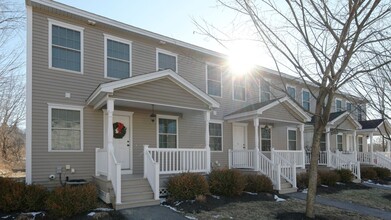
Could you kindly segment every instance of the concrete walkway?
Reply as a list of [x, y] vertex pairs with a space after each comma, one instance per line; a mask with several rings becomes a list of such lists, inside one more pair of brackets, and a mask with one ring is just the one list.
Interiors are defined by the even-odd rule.
[[378, 185], [373, 183], [369, 183], [363, 182], [362, 185], [368, 186], [368, 187], [381, 189], [386, 190], [391, 190], [391, 187], [390, 186]]
[[[345, 202], [347, 201], [342, 201], [316, 196], [316, 203], [334, 207], [341, 209], [358, 213], [365, 215], [371, 216], [384, 219], [391, 219], [391, 212], [388, 212], [383, 210], [372, 208], [365, 206], [353, 203]], [[307, 194], [299, 192], [295, 192], [295, 193], [284, 194], [286, 195], [293, 198], [304, 200], [306, 200]]]
[[153, 206], [134, 208], [121, 210], [120, 212], [123, 216], [125, 219], [134, 220], [161, 220], [165, 219], [176, 220], [182, 220], [187, 219], [182, 215], [169, 209], [169, 208], [158, 205], [154, 206]]

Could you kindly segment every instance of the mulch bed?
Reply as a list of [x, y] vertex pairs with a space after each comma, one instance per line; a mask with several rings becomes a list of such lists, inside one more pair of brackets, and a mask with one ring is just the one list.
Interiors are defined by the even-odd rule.
[[363, 184], [357, 183], [338, 183], [334, 186], [318, 186], [317, 189], [317, 194], [330, 194], [337, 193], [343, 190], [363, 190], [370, 189], [370, 187], [362, 185]]
[[[285, 213], [280, 213], [277, 215], [277, 219], [282, 220], [303, 220], [310, 219], [305, 216], [305, 213], [295, 212], [283, 212]], [[329, 217], [325, 216], [318, 216], [318, 215], [314, 217], [316, 218], [314, 219], [319, 220], [326, 220], [330, 219]]]
[[[225, 205], [231, 203], [241, 202], [262, 201], [275, 201], [273, 194], [269, 193], [260, 193], [256, 195], [244, 193], [240, 196], [234, 197], [214, 196], [208, 195], [205, 200], [201, 202], [193, 200], [181, 201], [174, 201], [167, 199], [168, 200], [161, 205], [167, 205], [173, 207], [179, 211], [187, 213], [198, 213], [202, 211], [210, 211], [214, 209]], [[279, 198], [288, 198], [282, 195], [278, 195]]]
[[391, 194], [386, 194], [388, 195], [384, 195], [383, 197], [391, 201]]

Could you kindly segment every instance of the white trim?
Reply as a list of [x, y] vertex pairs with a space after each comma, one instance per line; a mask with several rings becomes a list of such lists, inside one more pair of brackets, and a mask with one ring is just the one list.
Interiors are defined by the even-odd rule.
[[27, 19], [26, 42], [26, 53], [27, 51], [26, 60], [26, 183], [31, 185], [32, 181], [32, 18], [32, 7], [27, 5], [26, 6]]
[[259, 98], [259, 102], [262, 102], [262, 88], [261, 83], [262, 85], [262, 80], [263, 80], [268, 83], [269, 89], [270, 91], [268, 92], [269, 96], [269, 100], [264, 100], [267, 101], [268, 101], [272, 99], [271, 92], [271, 87], [270, 82], [272, 81], [268, 78], [259, 78], [258, 82], [259, 84], [258, 83]]
[[[210, 123], [219, 124], [221, 125], [221, 150], [217, 151], [215, 150], [211, 150], [211, 152], [221, 152], [225, 151], [223, 150], [224, 146], [223, 148], [224, 144], [223, 146], [224, 127], [223, 129], [224, 125], [224, 122], [222, 120], [218, 120], [210, 119], [209, 122], [209, 126], [210, 124]], [[211, 137], [209, 133], [209, 139]], [[209, 128], [208, 131], [209, 132]], [[215, 137], [217, 137], [216, 135]]]
[[[74, 25], [48, 18], [48, 68], [51, 69], [58, 70], [72, 73], [83, 74], [84, 70], [84, 28], [79, 26]], [[52, 65], [52, 25], [54, 25], [69, 29], [80, 32], [80, 71], [76, 71], [54, 67]]]
[[[343, 105], [342, 99], [340, 98], [335, 98], [334, 102], [335, 106], [335, 112], [339, 112], [344, 110]], [[338, 110], [337, 101], [340, 101], [341, 103], [341, 108], [339, 109]]]
[[233, 74], [231, 78], [232, 80], [232, 100], [235, 101], [246, 102], [247, 100], [247, 84], [246, 86], [247, 82], [247, 78], [246, 75], [244, 75], [240, 76], [244, 78], [244, 100], [236, 99], [235, 98], [235, 77]]
[[[48, 152], [83, 152], [84, 148], [83, 144], [84, 142], [84, 137], [83, 133], [84, 133], [83, 127], [84, 123], [83, 111], [84, 107], [82, 106], [69, 105], [61, 104], [48, 103]], [[80, 150], [53, 150], [51, 144], [51, 134], [52, 130], [51, 126], [52, 120], [52, 109], [57, 109], [72, 110], [79, 111], [80, 113]]]
[[175, 58], [176, 64], [176, 68], [175, 72], [177, 73], [179, 72], [178, 69], [178, 54], [176, 54], [166, 50], [158, 48], [156, 48], [156, 71], [162, 71], [164, 70], [159, 70], [159, 63], [158, 54], [161, 53], [167, 55], [176, 57]]
[[156, 117], [156, 121], [155, 119], [156, 125], [156, 143], [157, 141], [156, 147], [159, 148], [160, 148], [159, 143], [159, 119], [167, 119], [176, 120], [176, 149], [180, 148], [179, 147], [179, 116], [167, 115], [157, 114]]
[[[302, 105], [303, 109], [310, 112], [311, 110], [311, 94], [309, 90], [305, 88], [302, 88], [301, 93], [301, 97]], [[304, 92], [308, 92], [309, 94], [309, 102], [308, 100], [309, 104], [309, 108], [308, 110], [304, 109]]]
[[104, 38], [104, 77], [109, 79], [113, 79], [116, 80], [120, 78], [110, 77], [108, 77], [107, 74], [107, 52], [107, 40], [110, 40], [126, 44], [129, 46], [129, 76], [127, 77], [131, 77], [132, 75], [132, 41], [131, 41], [121, 38], [107, 34], [103, 34]]
[[179, 86], [195, 96], [207, 104], [212, 108], [219, 108], [220, 104], [212, 98], [189, 82], [171, 70], [163, 70], [165, 71], [160, 71], [152, 73], [139, 75], [134, 77], [120, 80], [112, 82], [101, 84], [98, 87], [91, 95], [87, 100], [87, 104], [90, 104], [99, 94], [103, 92], [108, 93], [112, 93], [117, 90], [133, 86], [163, 78], [168, 78]]
[[[222, 98], [223, 94], [223, 90], [222, 75], [222, 71], [221, 66], [212, 63], [206, 62], [205, 67], [206, 84], [206, 93], [211, 96], [214, 97]], [[208, 87], [208, 80], [209, 82], [208, 73], [208, 66], [213, 66], [219, 69], [220, 71], [220, 96], [213, 95], [209, 94]], [[216, 80], [211, 80], [214, 81]]]
[[[288, 84], [286, 86], [287, 90], [286, 93], [287, 91], [287, 96], [288, 96], [294, 99], [295, 101], [297, 98], [297, 90], [296, 86], [295, 86]], [[295, 96], [293, 97], [290, 96], [289, 93], [288, 89], [290, 88], [294, 89], [295, 93]]]
[[[234, 130], [234, 126], [241, 127], [245, 128], [244, 129], [244, 139], [245, 149], [248, 149], [248, 124], [246, 123], [240, 123], [234, 122], [236, 123], [232, 123], [232, 143], [234, 143], [234, 137], [235, 135], [233, 133]], [[233, 149], [233, 146], [232, 147]]]
[[289, 148], [289, 131], [295, 131], [296, 133], [296, 139], [295, 137], [296, 145], [296, 149], [293, 150], [297, 150], [298, 142], [297, 144], [298, 140], [297, 135], [298, 131], [297, 133], [297, 128], [291, 127], [287, 127], [287, 132], [286, 130], [287, 138], [287, 150], [291, 150]]

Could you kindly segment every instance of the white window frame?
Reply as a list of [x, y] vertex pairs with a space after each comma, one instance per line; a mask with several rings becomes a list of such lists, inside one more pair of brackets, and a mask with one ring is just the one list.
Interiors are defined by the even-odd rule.
[[235, 80], [233, 75], [232, 78], [232, 99], [235, 101], [246, 102], [247, 100], [247, 93], [246, 89], [247, 85], [247, 79], [246, 75], [241, 76], [244, 77], [244, 100], [236, 99], [235, 98]]
[[[213, 152], [223, 152], [224, 150], [223, 151], [224, 147], [223, 142], [224, 138], [223, 140], [224, 132], [224, 124], [222, 120], [218, 120], [212, 119], [210, 121], [209, 119], [209, 124], [212, 123], [216, 124], [220, 124], [221, 126], [221, 149], [220, 151], [212, 150], [210, 151]], [[209, 132], [209, 137], [209, 138], [211, 137], [210, 134]], [[216, 137], [218, 136], [214, 136], [212, 137]], [[208, 128], [208, 133], [209, 131], [209, 130]]]
[[[167, 149], [177, 149], [179, 148], [179, 125], [178, 127], [179, 116], [168, 115], [164, 115], [158, 114], [156, 116], [156, 134], [157, 140], [156, 138], [157, 145], [156, 143], [157, 148], [160, 148], [159, 143], [159, 119], [167, 119], [176, 120], [176, 148], [167, 148]], [[161, 149], [166, 149], [165, 147]]]
[[[359, 152], [364, 152], [364, 136], [360, 135], [358, 135], [357, 138], [357, 146], [356, 151]], [[360, 148], [359, 139], [360, 137], [362, 141], [361, 146], [362, 144], [361, 149], [363, 151], [360, 151]]]
[[[223, 85], [222, 80], [222, 73], [221, 66], [214, 64], [210, 63], [206, 63], [205, 67], [206, 77], [206, 93], [210, 96], [221, 98], [222, 98], [222, 89]], [[213, 95], [209, 94], [208, 87], [208, 80], [209, 82], [208, 73], [208, 66], [210, 66], [217, 67], [220, 71], [220, 96]], [[214, 81], [216, 80], [212, 80], [210, 81]]]
[[261, 83], [262, 85], [261, 81], [263, 80], [269, 84], [269, 86], [270, 92], [268, 92], [269, 96], [269, 100], [273, 99], [272, 98], [271, 93], [271, 87], [270, 82], [271, 82], [269, 78], [260, 78], [258, 84], [259, 82], [259, 102], [262, 102], [262, 88]]
[[[294, 99], [295, 100], [296, 100], [297, 92], [297, 91], [296, 87], [291, 85], [287, 85], [287, 93], [288, 97], [290, 97]], [[294, 89], [295, 95], [296, 96], [292, 97], [289, 95], [288, 88]]]
[[[353, 110], [353, 106], [351, 102], [347, 101], [346, 102], [346, 110], [351, 113]], [[348, 108], [348, 105], [349, 103], [351, 107], [350, 111]]]
[[[165, 54], [170, 56], [174, 56], [175, 57], [176, 65], [176, 71], [173, 71], [177, 73], [179, 72], [178, 69], [178, 54], [162, 49], [158, 48], [156, 48], [156, 71], [159, 71], [159, 53]], [[162, 71], [161, 69], [160, 71]]]
[[287, 136], [287, 150], [291, 150], [289, 148], [289, 140], [290, 142], [289, 135], [289, 131], [294, 131], [296, 132], [296, 136], [295, 140], [296, 144], [296, 149], [298, 146], [298, 142], [297, 144], [298, 140], [297, 135], [298, 133], [296, 128], [292, 127], [288, 127], [287, 130], [287, 134], [286, 132]]
[[305, 109], [307, 111], [311, 111], [311, 94], [309, 90], [308, 89], [304, 89], [303, 87], [302, 92], [301, 98], [302, 100], [302, 106], [304, 110], [304, 93], [304, 92], [308, 92], [309, 94], [309, 99], [308, 101], [309, 105], [309, 109], [307, 110]]
[[[343, 109], [343, 104], [342, 99], [338, 98], [335, 98], [335, 112], [343, 111], [344, 107]], [[339, 110], [337, 104], [338, 101], [342, 102], [341, 103], [341, 107]]]
[[[63, 22], [58, 21], [50, 18], [48, 18], [48, 57], [48, 61], [49, 69], [58, 70], [66, 72], [81, 74], [85, 73], [84, 72], [84, 28], [79, 26], [74, 25]], [[54, 67], [52, 65], [52, 26], [54, 25], [80, 32], [80, 63], [81, 61], [80, 72], [76, 71]]]
[[336, 136], [336, 150], [339, 150], [338, 145], [338, 136], [341, 136], [342, 138], [341, 142], [342, 146], [342, 152], [343, 150], [343, 133], [338, 133]]
[[360, 104], [357, 104], [356, 107], [357, 117], [357, 121], [363, 121], [363, 119], [364, 113]]
[[[259, 134], [260, 132], [259, 136], [260, 140], [259, 142], [261, 152], [262, 150], [262, 128], [264, 128], [267, 126], [263, 124], [261, 126], [260, 124]], [[273, 126], [268, 125], [268, 127], [270, 131], [270, 143], [272, 149], [273, 146], [273, 137], [272, 139], [273, 135]]]
[[[132, 41], [131, 41], [121, 38], [106, 34], [102, 34], [104, 35], [104, 77], [110, 79], [118, 79], [120, 78], [111, 77], [107, 75], [107, 67], [108, 69], [107, 58], [108, 58], [107, 51], [108, 47], [107, 46], [107, 41], [110, 40], [118, 42], [129, 45], [129, 77], [133, 76], [132, 75]], [[119, 61], [123, 61], [125, 60], [121, 60]]]
[[[83, 127], [84, 122], [83, 111], [84, 107], [82, 106], [69, 105], [59, 104], [48, 103], [48, 152], [83, 152], [84, 148], [84, 134], [83, 136], [84, 130], [84, 125]], [[53, 150], [52, 147], [52, 139], [51, 141], [52, 135], [52, 109], [56, 109], [71, 110], [80, 111], [80, 150]]]

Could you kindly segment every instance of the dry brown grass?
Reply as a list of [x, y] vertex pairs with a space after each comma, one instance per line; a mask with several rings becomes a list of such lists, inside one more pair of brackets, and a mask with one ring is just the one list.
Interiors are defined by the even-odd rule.
[[391, 190], [386, 190], [382, 189], [372, 188], [373, 189], [363, 190], [344, 190], [338, 193], [334, 194], [325, 194], [320, 196], [324, 197], [329, 198], [355, 203], [374, 208], [381, 209], [388, 211], [391, 211], [391, 201], [382, 196], [391, 195]]
[[[262, 201], [256, 202], [236, 203], [232, 203], [223, 207], [221, 207], [211, 211], [192, 214], [186, 214], [186, 216], [191, 216], [196, 218], [200, 220], [215, 219], [276, 219], [276, 217], [279, 213], [290, 212], [305, 212], [305, 202], [300, 200], [293, 199], [289, 199], [284, 202], [268, 202]], [[316, 214], [328, 219], [343, 220], [354, 220], [358, 219], [369, 220], [378, 219], [373, 217], [361, 215], [357, 213], [351, 212], [346, 211], [332, 207], [321, 205], [316, 205]]]

